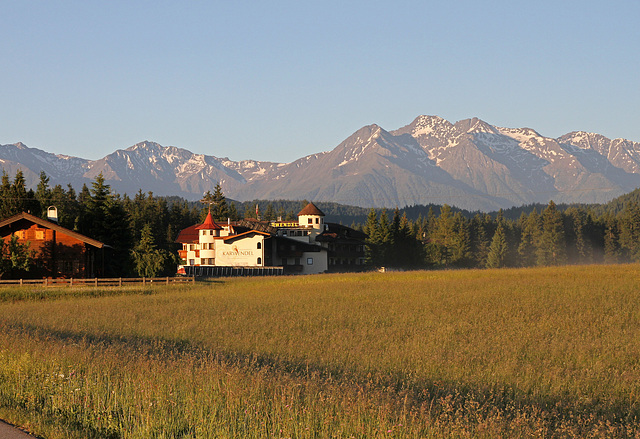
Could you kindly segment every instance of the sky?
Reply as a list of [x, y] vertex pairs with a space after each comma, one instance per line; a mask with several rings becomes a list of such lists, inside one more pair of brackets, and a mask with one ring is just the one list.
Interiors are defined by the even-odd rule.
[[390, 131], [402, 127], [421, 114], [440, 116], [452, 122], [476, 116], [496, 126], [533, 128], [544, 136], [557, 137], [577, 129], [640, 142], [640, 4], [637, 0], [579, 1], [430, 1], [187, 1], [76, 1], [0, 0], [0, 145], [18, 142], [53, 153], [96, 159], [146, 140], [218, 157], [289, 162], [310, 154], [330, 150], [360, 128], [375, 123]]

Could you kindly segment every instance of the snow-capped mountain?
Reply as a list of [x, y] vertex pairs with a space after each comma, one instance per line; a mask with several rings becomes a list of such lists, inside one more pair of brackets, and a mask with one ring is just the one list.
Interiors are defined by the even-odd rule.
[[410, 124], [390, 132], [377, 125], [364, 126], [332, 150], [307, 156], [290, 163], [261, 162], [252, 160], [234, 161], [146, 141], [94, 161], [54, 154], [17, 144], [0, 146], [0, 164], [11, 177], [21, 167], [29, 185], [36, 186], [40, 171], [45, 171], [53, 184], [72, 184], [77, 190], [84, 183], [90, 183], [100, 172], [117, 192], [133, 194], [140, 189], [160, 195], [179, 195], [195, 200], [219, 181], [228, 197], [240, 200], [263, 199], [307, 199], [363, 206], [391, 207], [415, 204], [446, 203], [469, 209], [489, 210], [535, 202], [604, 202], [640, 186], [640, 143], [619, 139], [610, 140], [596, 133], [573, 132], [556, 139], [545, 137], [533, 129], [497, 127], [475, 118], [452, 123], [437, 116], [419, 116]]

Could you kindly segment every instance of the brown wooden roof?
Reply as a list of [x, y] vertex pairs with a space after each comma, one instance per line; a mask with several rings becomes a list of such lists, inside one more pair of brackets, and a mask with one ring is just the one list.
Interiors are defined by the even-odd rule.
[[316, 206], [311, 202], [301, 210], [298, 214], [298, 216], [305, 215], [310, 215], [325, 216], [325, 214]]
[[0, 222], [0, 229], [20, 220], [24, 220], [29, 221], [43, 227], [65, 234], [97, 248], [102, 248], [106, 245], [99, 241], [93, 239], [86, 236], [63, 227], [57, 224], [32, 215], [28, 213], [23, 212], [8, 218]]

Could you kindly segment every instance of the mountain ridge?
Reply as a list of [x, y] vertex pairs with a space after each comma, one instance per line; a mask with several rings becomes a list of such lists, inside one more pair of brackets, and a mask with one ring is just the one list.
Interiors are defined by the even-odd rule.
[[93, 180], [100, 172], [115, 191], [133, 194], [140, 189], [160, 195], [176, 195], [195, 200], [219, 182], [227, 196], [241, 201], [255, 199], [307, 199], [336, 202], [365, 207], [389, 207], [436, 203], [453, 205], [464, 209], [488, 211], [525, 204], [553, 201], [567, 203], [602, 203], [640, 187], [640, 143], [624, 139], [609, 139], [597, 133], [574, 131], [554, 139], [543, 136], [533, 128], [511, 128], [492, 125], [478, 118], [465, 119], [452, 123], [438, 116], [420, 115], [407, 125], [389, 132], [375, 123], [360, 128], [331, 150], [308, 155], [288, 163], [248, 160], [233, 161], [228, 158], [195, 153], [177, 146], [164, 146], [148, 140], [113, 152], [98, 160], [90, 160], [48, 152], [19, 143], [0, 146], [0, 166], [10, 175], [22, 168], [30, 187], [36, 185], [40, 171], [45, 171], [53, 184], [80, 186]]

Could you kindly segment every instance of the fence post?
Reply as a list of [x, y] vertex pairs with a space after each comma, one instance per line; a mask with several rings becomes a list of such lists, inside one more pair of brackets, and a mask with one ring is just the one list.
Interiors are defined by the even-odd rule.
[[97, 276], [94, 280], [94, 284], [97, 289], [98, 286], [98, 280]]
[[167, 277], [166, 280], [166, 285], [169, 285], [169, 277]]
[[69, 279], [70, 283], [70, 287], [74, 286], [73, 285], [73, 278], [71, 278]]
[[45, 277], [44, 281], [44, 285], [47, 286], [48, 286], [48, 278]]
[[21, 277], [20, 282], [20, 286], [24, 285], [23, 284], [23, 280]]
[[146, 278], [145, 277], [141, 278], [143, 279], [143, 285], [146, 285]]
[[122, 287], [122, 279], [120, 276], [119, 281], [119, 287]]

